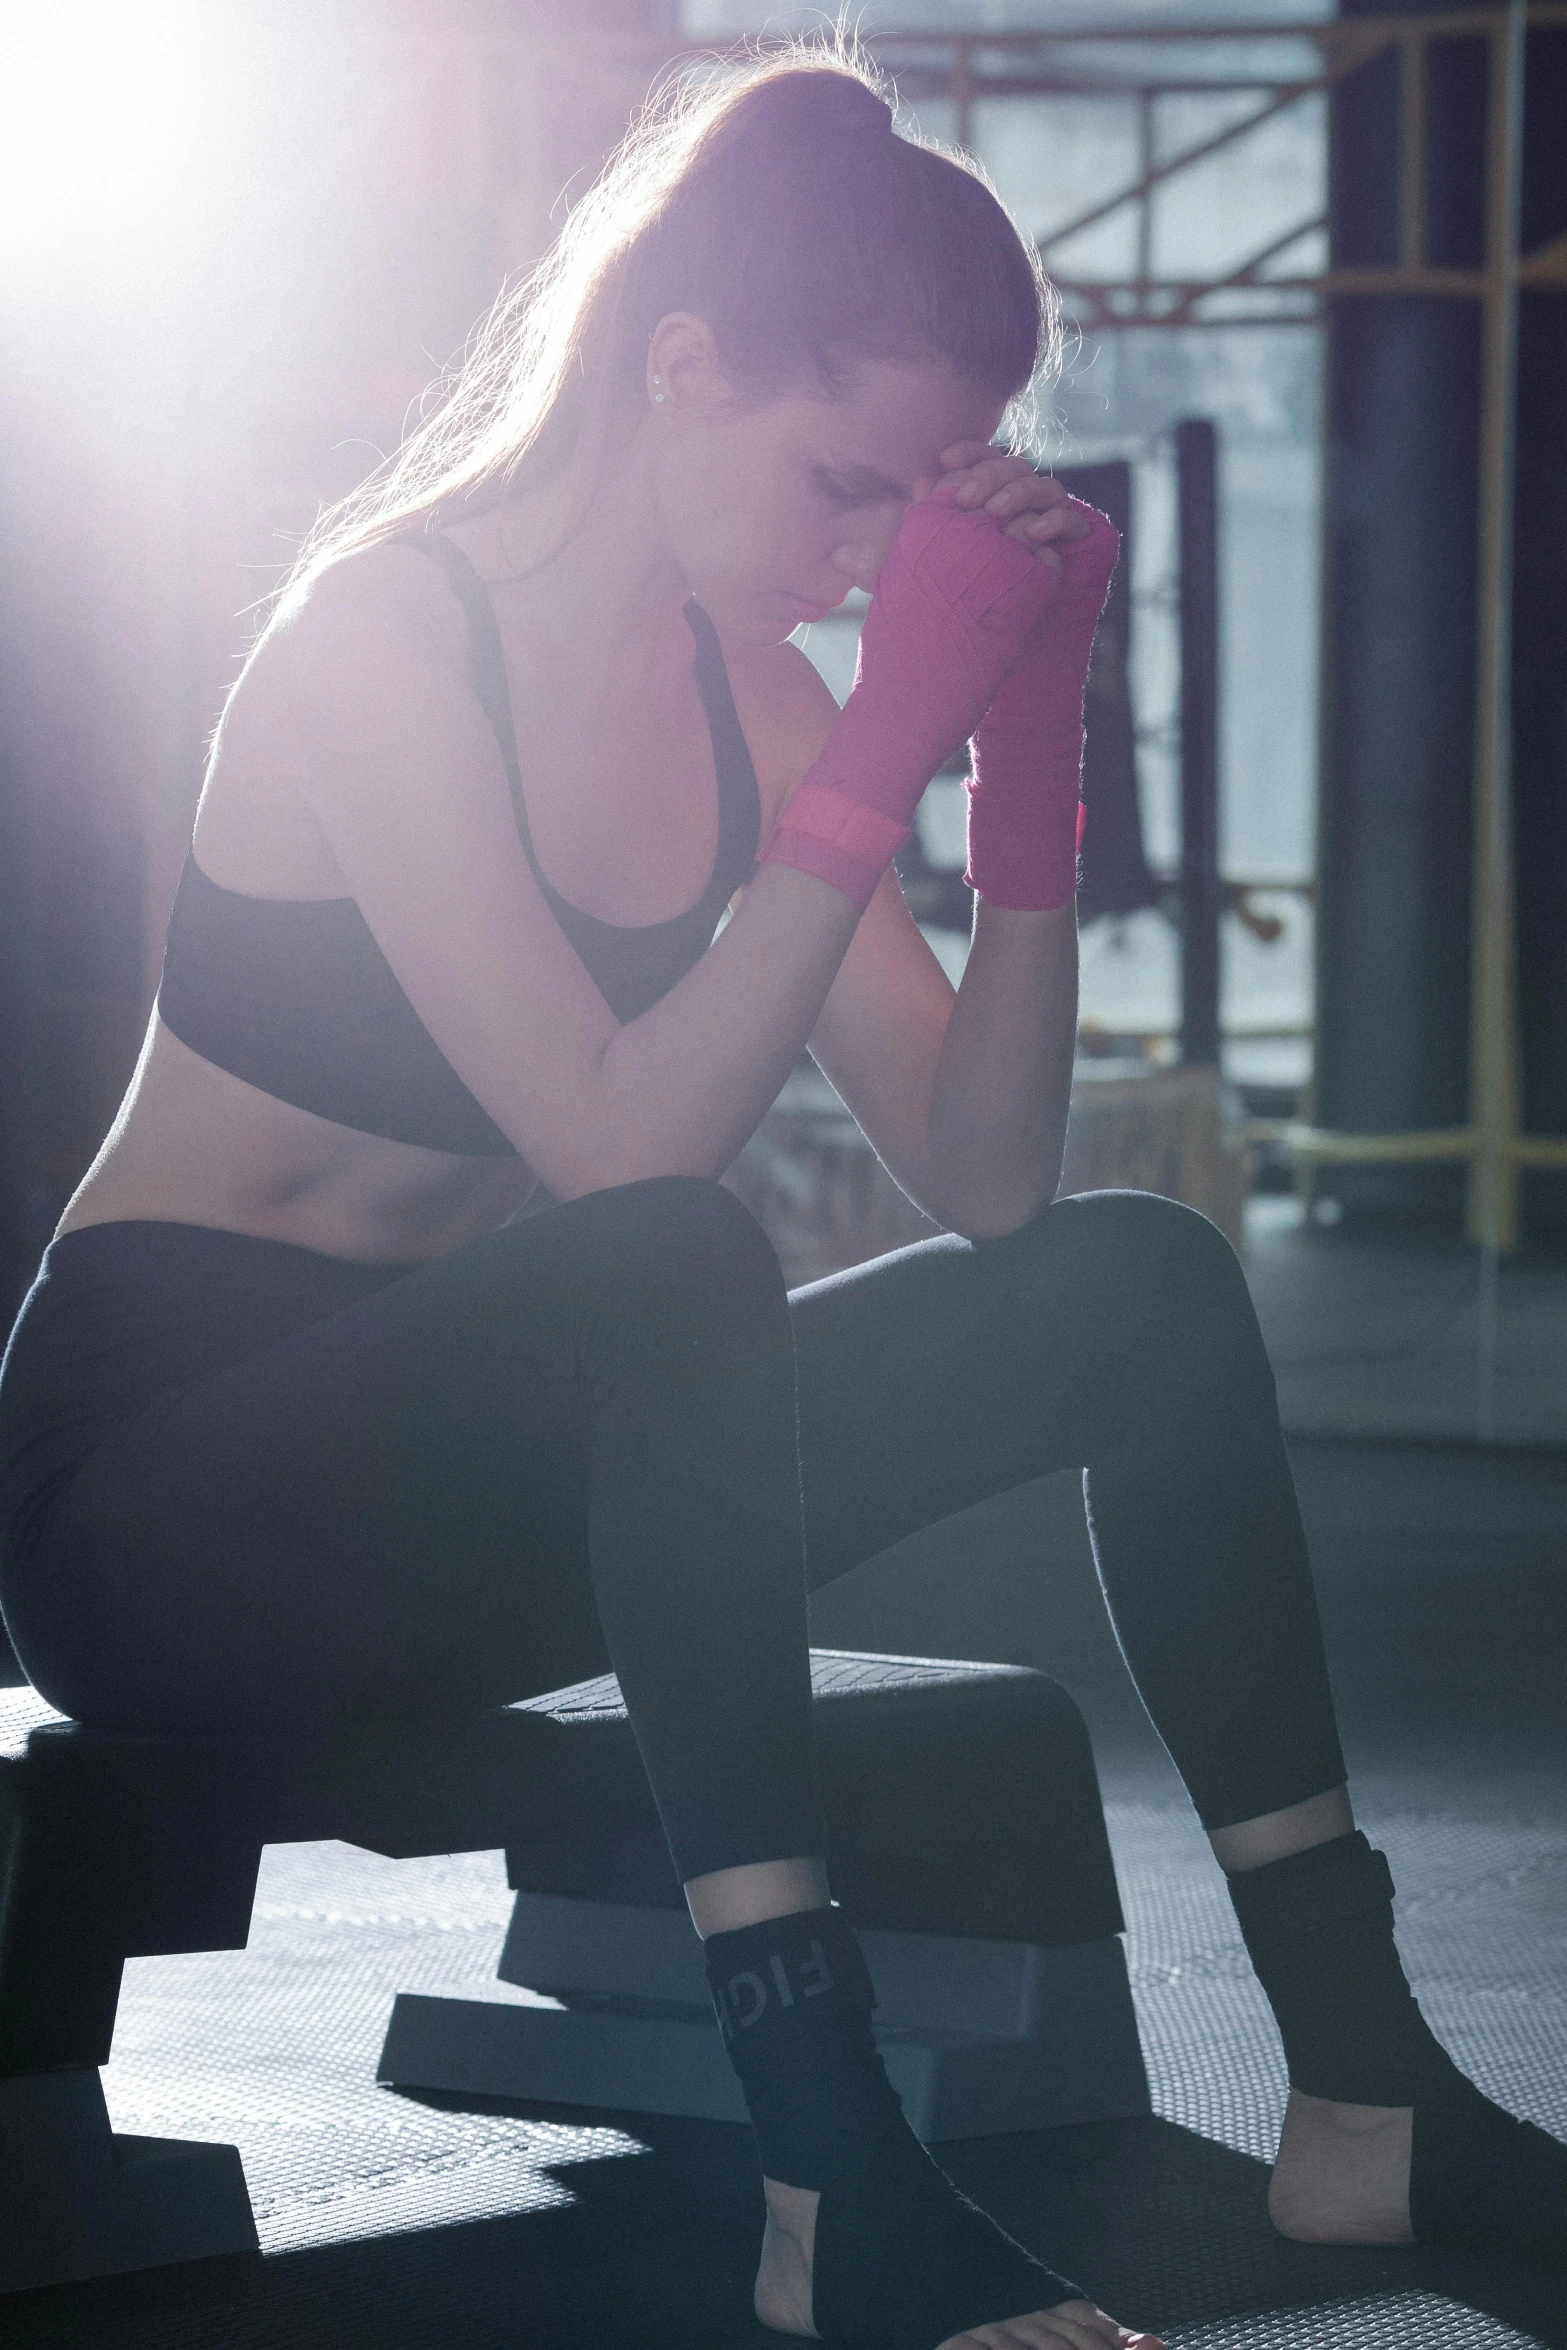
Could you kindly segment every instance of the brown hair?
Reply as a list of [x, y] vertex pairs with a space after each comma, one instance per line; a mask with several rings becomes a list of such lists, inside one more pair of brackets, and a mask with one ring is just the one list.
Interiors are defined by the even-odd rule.
[[896, 131], [885, 84], [861, 50], [842, 31], [744, 57], [709, 60], [705, 81], [688, 70], [661, 85], [537, 269], [499, 299], [434, 409], [376, 474], [316, 523], [292, 579], [458, 502], [503, 492], [522, 472], [548, 477], [641, 386], [648, 341], [661, 316], [687, 309], [709, 322], [726, 375], [743, 396], [760, 398], [807, 382], [830, 398], [843, 389], [858, 358], [938, 356], [1008, 401], [1012, 437], [1032, 431], [1031, 387], [1060, 366], [1059, 306], [1037, 260], [976, 164]]

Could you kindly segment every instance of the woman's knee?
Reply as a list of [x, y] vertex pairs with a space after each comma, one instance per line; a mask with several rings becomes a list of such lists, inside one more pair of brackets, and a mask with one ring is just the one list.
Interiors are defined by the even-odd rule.
[[748, 1269], [781, 1282], [778, 1258], [760, 1223], [735, 1193], [714, 1179], [677, 1175], [647, 1178], [620, 1188], [629, 1195], [634, 1218], [665, 1258], [695, 1268]]
[[1079, 1195], [1058, 1203], [1058, 1211], [1076, 1227], [1076, 1280], [1089, 1325], [1119, 1359], [1128, 1388], [1144, 1399], [1150, 1437], [1156, 1418], [1172, 1426], [1186, 1426], [1192, 1412], [1210, 1416], [1221, 1393], [1239, 1414], [1273, 1395], [1272, 1372], [1239, 1256], [1221, 1230], [1198, 1211], [1157, 1194], [1118, 1191]]
[[1183, 1315], [1206, 1305], [1250, 1308], [1250, 1297], [1237, 1254], [1222, 1230], [1198, 1211], [1164, 1195], [1132, 1190], [1108, 1190], [1067, 1197], [1046, 1213], [1069, 1218], [1075, 1245], [1097, 1261], [1106, 1277], [1121, 1286], [1129, 1280], [1151, 1298], [1167, 1297]]
[[738, 1361], [792, 1361], [787, 1291], [780, 1263], [760, 1225], [740, 1200], [716, 1182], [696, 1177], [660, 1175], [587, 1193], [506, 1227], [477, 1245], [472, 1303], [481, 1327], [495, 1326], [500, 1298], [511, 1299], [519, 1311], [498, 1316], [502, 1332], [554, 1326], [570, 1334], [575, 1357], [589, 1361], [625, 1348], [670, 1367]]
[[645, 1178], [589, 1196], [580, 1204], [589, 1210], [594, 1272], [622, 1304], [653, 1314], [664, 1300], [683, 1317], [693, 1314], [722, 1323], [787, 1315], [787, 1294], [780, 1262], [759, 1223], [738, 1197], [714, 1180], [680, 1175]]
[[1104, 1189], [1066, 1197], [1055, 1205], [1076, 1210], [1108, 1227], [1122, 1246], [1129, 1245], [1156, 1255], [1172, 1254], [1217, 1265], [1238, 1262], [1233, 1247], [1220, 1228], [1198, 1210], [1174, 1198], [1142, 1189]]

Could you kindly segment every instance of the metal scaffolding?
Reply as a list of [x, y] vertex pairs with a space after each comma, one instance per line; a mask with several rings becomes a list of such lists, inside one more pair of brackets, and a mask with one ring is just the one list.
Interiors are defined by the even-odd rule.
[[[1468, 1232], [1489, 1251], [1511, 1250], [1518, 1242], [1520, 1174], [1528, 1166], [1567, 1170], [1567, 1136], [1525, 1135], [1520, 1115], [1510, 737], [1513, 455], [1519, 289], [1567, 292], [1567, 234], [1528, 254], [1518, 249], [1526, 30], [1567, 24], [1562, 0], [1507, 0], [1505, 7], [1285, 25], [1080, 26], [1046, 32], [877, 35], [872, 44], [911, 103], [938, 98], [953, 105], [959, 144], [972, 144], [975, 106], [986, 98], [1132, 96], [1139, 107], [1140, 166], [1136, 174], [1049, 230], [1039, 244], [1069, 313], [1083, 332], [1313, 322], [1329, 298], [1404, 294], [1475, 300], [1482, 308], [1482, 353], [1469, 1116], [1463, 1127], [1423, 1132], [1332, 1132], [1301, 1118], [1266, 1127], [1304, 1169], [1332, 1163], [1462, 1161], [1468, 1169]], [[1274, 118], [1311, 103], [1392, 52], [1402, 63], [1397, 260], [1384, 266], [1290, 268], [1289, 253], [1326, 233], [1322, 213], [1293, 223], [1215, 277], [1160, 277], [1151, 267], [1154, 195]], [[1485, 259], [1477, 269], [1433, 265], [1428, 227], [1427, 115], [1432, 47], [1461, 36], [1488, 44]], [[1155, 159], [1153, 117], [1160, 96], [1197, 93], [1252, 95], [1250, 110], [1168, 157]], [[1117, 280], [1080, 277], [1054, 260], [1076, 237], [1129, 206], [1137, 209], [1136, 271]], [[1301, 71], [1302, 53], [1315, 54], [1316, 70]]]

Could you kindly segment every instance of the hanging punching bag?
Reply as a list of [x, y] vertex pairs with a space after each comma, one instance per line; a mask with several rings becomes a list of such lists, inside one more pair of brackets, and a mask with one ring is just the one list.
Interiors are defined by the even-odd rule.
[[[1332, 297], [1327, 320], [1323, 761], [1319, 873], [1317, 1123], [1342, 1130], [1380, 1132], [1462, 1126], [1468, 1123], [1481, 309], [1471, 295], [1391, 292]], [[1525, 294], [1520, 322], [1514, 780], [1519, 872], [1520, 1017], [1526, 1123], [1538, 1131], [1567, 1132], [1567, 1045], [1560, 1034], [1567, 969], [1560, 912], [1567, 886], [1567, 825], [1561, 812], [1567, 739], [1558, 653], [1567, 616], [1562, 420], [1567, 414], [1567, 331], [1563, 293]], [[1488, 43], [1476, 36], [1453, 36], [1428, 50], [1425, 262], [1475, 271], [1485, 263]], [[1399, 260], [1400, 55], [1383, 55], [1337, 88], [1330, 109], [1330, 238], [1334, 267], [1392, 266]], [[1560, 168], [1567, 38], [1543, 31], [1529, 36], [1523, 250], [1560, 233], [1567, 197]], [[1461, 1165], [1335, 1168], [1331, 1182], [1351, 1216], [1393, 1214], [1458, 1228], [1464, 1195]], [[1418, 13], [1391, 0], [1345, 0], [1343, 14]], [[1548, 1177], [1529, 1194], [1533, 1220], [1552, 1208]]]
[[1158, 903], [1160, 889], [1147, 863], [1142, 832], [1137, 775], [1135, 726], [1130, 694], [1132, 523], [1132, 468], [1126, 460], [1056, 468], [1057, 479], [1073, 495], [1103, 511], [1121, 534], [1121, 553], [1104, 612], [1095, 635], [1085, 703], [1086, 739], [1082, 789], [1086, 813], [1078, 910], [1083, 923], [1105, 915], [1123, 916]]
[[[1526, 282], [1520, 297], [1514, 586], [1513, 746], [1522, 1111], [1527, 1133], [1567, 1136], [1567, 282], [1533, 288]], [[1567, 26], [1532, 31], [1526, 45], [1526, 101], [1520, 244], [1526, 257], [1567, 234]], [[1526, 1170], [1522, 1191], [1525, 1231], [1567, 1234], [1567, 1173]]]
[[[1380, 292], [1332, 298], [1327, 307], [1323, 762], [1320, 819], [1316, 1119], [1327, 1128], [1376, 1132], [1462, 1126], [1467, 1120], [1480, 334], [1480, 306], [1468, 298]], [[1392, 266], [1398, 259], [1400, 54], [1393, 51], [1338, 86], [1330, 108], [1329, 212], [1332, 267]], [[1452, 92], [1431, 110], [1432, 188], [1444, 191], [1443, 222], [1431, 221], [1429, 260], [1476, 267], [1482, 258], [1485, 74], [1482, 42], [1450, 43]], [[1347, 1211], [1421, 1213], [1458, 1223], [1463, 1172], [1444, 1166], [1334, 1168], [1331, 1180]], [[1344, 14], [1374, 12], [1347, 0]]]

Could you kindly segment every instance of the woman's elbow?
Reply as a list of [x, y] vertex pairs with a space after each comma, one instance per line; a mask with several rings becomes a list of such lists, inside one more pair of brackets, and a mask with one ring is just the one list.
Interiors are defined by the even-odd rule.
[[973, 1242], [1003, 1238], [1027, 1225], [1055, 1200], [1060, 1187], [1061, 1161], [1058, 1153], [1051, 1162], [1026, 1181], [976, 1187], [972, 1193], [953, 1203], [951, 1211], [940, 1219], [946, 1228]]

